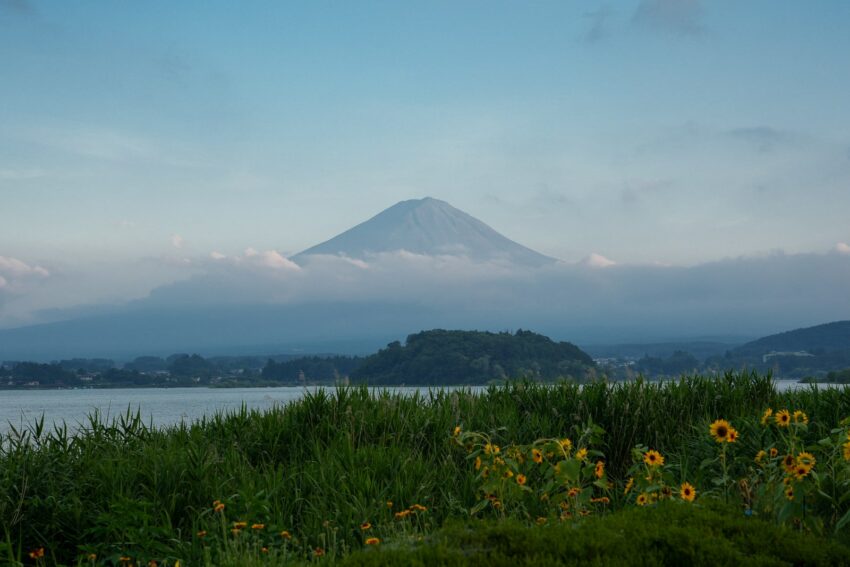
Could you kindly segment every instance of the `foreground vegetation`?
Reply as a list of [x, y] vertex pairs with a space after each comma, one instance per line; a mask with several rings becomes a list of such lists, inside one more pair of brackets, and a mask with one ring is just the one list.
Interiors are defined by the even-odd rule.
[[[82, 565], [176, 565], [259, 565], [298, 561], [343, 561], [354, 565], [420, 561], [470, 563], [477, 550], [498, 564], [531, 562], [535, 557], [589, 557], [616, 565], [629, 545], [648, 560], [697, 556], [715, 538], [717, 552], [754, 554], [765, 565], [778, 558], [797, 563], [830, 563], [850, 536], [850, 449], [844, 417], [850, 416], [850, 389], [775, 391], [769, 376], [731, 374], [716, 380], [698, 377], [662, 384], [647, 382], [542, 385], [528, 382], [511, 383], [482, 393], [437, 391], [427, 395], [372, 394], [364, 387], [313, 392], [287, 407], [263, 413], [244, 411], [163, 429], [148, 429], [138, 415], [129, 414], [107, 424], [96, 415], [79, 435], [38, 425], [6, 435], [0, 450], [0, 562]], [[574, 530], [569, 542], [562, 542], [564, 530]], [[728, 530], [741, 528], [740, 538]], [[622, 531], [635, 534], [624, 541]]]

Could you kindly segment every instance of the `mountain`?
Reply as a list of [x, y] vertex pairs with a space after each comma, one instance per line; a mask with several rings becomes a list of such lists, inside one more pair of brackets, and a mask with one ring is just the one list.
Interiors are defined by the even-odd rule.
[[517, 265], [535, 267], [554, 263], [555, 260], [510, 240], [479, 220], [441, 200], [427, 197], [422, 199], [402, 201], [383, 211], [377, 215], [329, 240], [303, 251], [292, 258], [295, 262], [304, 261], [311, 255], [339, 255], [357, 259], [365, 259], [374, 254], [402, 251], [432, 256], [441, 255], [463, 256], [475, 261], [502, 261]]
[[767, 336], [745, 344], [731, 351], [733, 356], [756, 356], [760, 357], [771, 352], [790, 352], [795, 351], [824, 352], [850, 349], [850, 321], [838, 321], [810, 327], [798, 329]]

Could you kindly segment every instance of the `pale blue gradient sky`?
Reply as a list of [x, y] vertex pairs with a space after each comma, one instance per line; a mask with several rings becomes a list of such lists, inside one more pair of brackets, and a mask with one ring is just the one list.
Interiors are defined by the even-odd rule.
[[[0, 0], [0, 255], [63, 277], [62, 288], [51, 288], [52, 301], [67, 304], [141, 296], [155, 284], [180, 277], [181, 261], [218, 251], [229, 255], [249, 247], [291, 254], [333, 236], [398, 201], [428, 195], [446, 200], [523, 244], [571, 262], [596, 252], [622, 263], [690, 264], [781, 249], [790, 252], [825, 251], [850, 240], [850, 32], [850, 2], [643, 0], [616, 2], [316, 2], [87, 2]], [[45, 307], [46, 299], [21, 300], [29, 283], [15, 282], [18, 304]]]

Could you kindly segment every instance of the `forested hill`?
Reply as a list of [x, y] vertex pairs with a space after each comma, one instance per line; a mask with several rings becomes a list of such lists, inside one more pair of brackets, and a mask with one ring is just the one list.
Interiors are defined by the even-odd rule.
[[576, 346], [567, 342], [555, 342], [547, 337], [528, 331], [518, 330], [515, 334], [468, 331], [430, 330], [408, 336], [405, 346], [396, 341], [367, 358], [351, 375], [352, 381], [362, 381], [377, 385], [483, 384], [495, 380], [524, 377], [540, 380], [554, 380], [560, 378], [584, 379], [594, 366], [592, 358]]
[[731, 351], [732, 356], [745, 356], [752, 355], [759, 356], [774, 351], [837, 351], [850, 349], [850, 321], [839, 321], [806, 328], [798, 329], [764, 337], [741, 346]]

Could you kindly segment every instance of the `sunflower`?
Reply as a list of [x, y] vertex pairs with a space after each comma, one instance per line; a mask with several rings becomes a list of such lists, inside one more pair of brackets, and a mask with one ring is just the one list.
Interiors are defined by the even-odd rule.
[[543, 460], [543, 456], [540, 450], [536, 449], [532, 449], [532, 459], [535, 463], [540, 464]]
[[360, 529], [364, 531], [370, 530], [372, 527], [372, 526], [370, 522], [365, 522], [360, 525]]
[[648, 450], [645, 454], [644, 452], [643, 460], [648, 466], [652, 467], [656, 466], [660, 466], [664, 464], [664, 458], [658, 451], [652, 450]]
[[811, 469], [804, 465], [796, 465], [794, 468], [794, 473], [796, 481], [802, 481], [809, 473]]
[[454, 428], [453, 432], [453, 436], [456, 437], [460, 435], [461, 431], [461, 427], [458, 425]]
[[572, 442], [569, 438], [565, 438], [560, 440], [560, 445], [563, 450], [566, 454], [570, 454], [572, 447]]
[[664, 498], [668, 498], [672, 497], [673, 492], [672, 488], [668, 486], [664, 486], [661, 490], [661, 497]]
[[292, 538], [292, 536], [289, 531], [285, 530], [282, 530], [279, 535], [284, 539], [289, 540], [293, 539]]
[[502, 475], [504, 479], [508, 479], [514, 476], [514, 474], [510, 469], [506, 469]]
[[365, 545], [379, 545], [380, 543], [380, 539], [376, 537], [370, 537], [365, 540]]
[[594, 473], [597, 479], [598, 478], [602, 478], [604, 474], [604, 462], [602, 461], [597, 461], [595, 466], [595, 470]]
[[726, 442], [728, 439], [729, 432], [731, 428], [729, 422], [719, 418], [710, 425], [710, 434], [718, 443]]
[[797, 410], [793, 412], [793, 419], [795, 423], [799, 423], [808, 424], [809, 420], [807, 415], [801, 410]]
[[627, 494], [632, 488], [634, 484], [634, 478], [630, 477], [625, 486], [624, 490], [624, 494]]
[[537, 517], [535, 521], [535, 522], [537, 525], [541, 525], [545, 524], [548, 520], [547, 518], [543, 517]]
[[639, 494], [636, 500], [637, 505], [641, 506], [645, 506], [648, 502], [648, 496], [644, 493], [640, 493], [642, 494]]
[[849, 440], [842, 445], [843, 451], [843, 458], [848, 461], [850, 461], [850, 440]]
[[757, 464], [761, 464], [762, 460], [767, 456], [767, 452], [763, 450], [759, 450], [754, 459]]
[[793, 472], [794, 468], [796, 464], [796, 460], [793, 455], [787, 454], [782, 461], [783, 466], [788, 473]]
[[474, 462], [474, 466], [475, 470], [479, 470], [481, 468], [482, 462], [480, 456], [477, 456]]
[[696, 495], [696, 491], [694, 487], [689, 483], [686, 482], [681, 484], [680, 491], [680, 497], [684, 500], [690, 502], [694, 500]]
[[582, 461], [586, 460], [588, 452], [586, 448], [581, 448], [577, 451], [576, 456], [576, 458]]
[[773, 412], [772, 408], [767, 408], [763, 414], [763, 415], [761, 419], [761, 424], [763, 425], [767, 425], [768, 421], [773, 414]]
[[794, 491], [793, 486], [788, 485], [790, 486], [787, 486], [784, 492], [785, 496], [789, 501], [793, 501], [794, 499]]
[[739, 436], [739, 435], [736, 429], [732, 428], [731, 427], [728, 433], [727, 442], [729, 443], [733, 443], [737, 441]]
[[265, 528], [265, 524], [259, 523], [254, 523], [256, 524], [252, 524], [251, 529], [254, 530], [258, 530], [256, 531], [262, 530]]
[[769, 449], [769, 454], [771, 458], [775, 458], [778, 454], [778, 449], [777, 449], [774, 447], [773, 447]]
[[816, 459], [811, 453], [807, 452], [802, 452], [797, 455], [797, 464], [805, 466], [809, 469], [813, 468], [816, 463]]
[[581, 488], [576, 487], [572, 487], [568, 492], [567, 496], [570, 498], [576, 497], [581, 491]]
[[788, 410], [783, 409], [783, 410], [777, 412], [775, 416], [775, 420], [778, 426], [783, 427], [788, 427], [791, 421], [791, 416]]
[[523, 486], [526, 484], [527, 480], [526, 476], [522, 474], [518, 474], [516, 478], [516, 481], [518, 485]]

